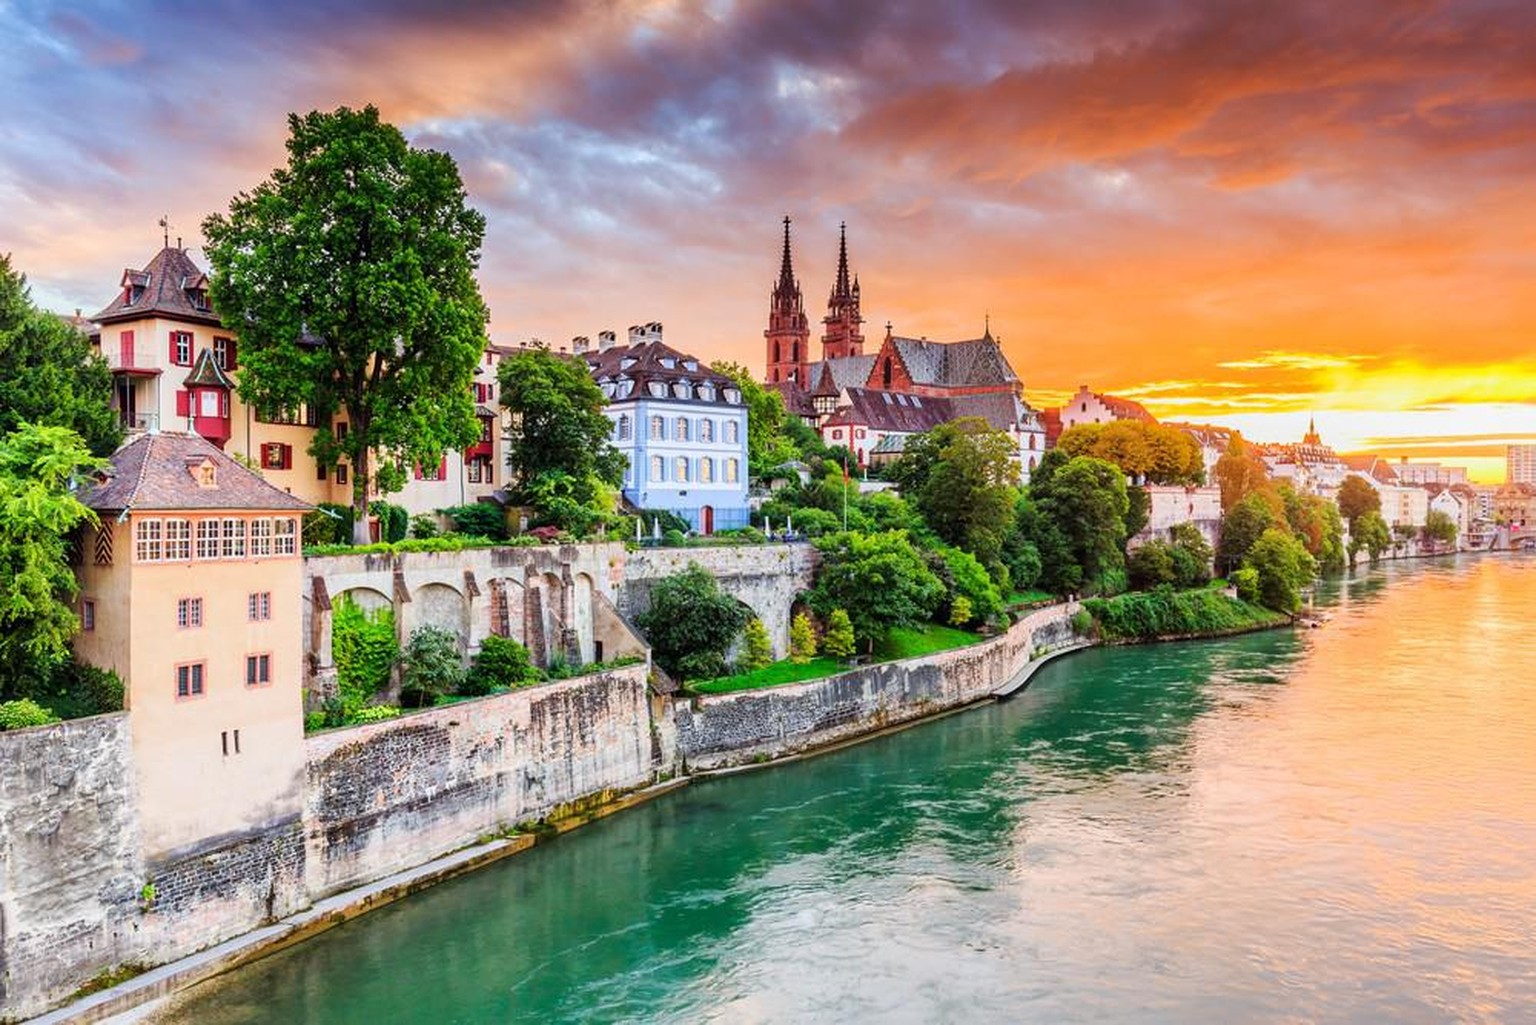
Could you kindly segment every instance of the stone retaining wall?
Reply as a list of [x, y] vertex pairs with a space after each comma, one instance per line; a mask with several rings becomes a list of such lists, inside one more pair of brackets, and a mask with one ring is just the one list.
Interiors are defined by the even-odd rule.
[[1075, 607], [1058, 606], [1034, 612], [1003, 634], [979, 644], [919, 658], [861, 668], [820, 680], [766, 689], [680, 699], [674, 705], [678, 749], [689, 771], [706, 771], [807, 750], [987, 698], [1025, 668], [1036, 653], [1073, 641], [1070, 617]]

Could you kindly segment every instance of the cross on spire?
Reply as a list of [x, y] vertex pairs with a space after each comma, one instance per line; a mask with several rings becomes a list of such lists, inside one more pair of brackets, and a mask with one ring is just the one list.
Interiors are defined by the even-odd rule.
[[794, 279], [792, 267], [790, 232], [791, 218], [787, 215], [783, 218], [784, 232], [782, 258], [778, 286], [787, 292], [794, 289]]

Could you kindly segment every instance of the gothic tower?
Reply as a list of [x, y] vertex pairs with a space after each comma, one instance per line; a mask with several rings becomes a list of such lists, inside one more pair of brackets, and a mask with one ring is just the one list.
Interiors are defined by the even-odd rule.
[[766, 383], [795, 382], [808, 389], [814, 385], [808, 380], [809, 350], [809, 328], [800, 285], [793, 275], [790, 242], [790, 217], [784, 217], [784, 239], [780, 274], [772, 290], [768, 326], [764, 333], [767, 345], [766, 362]]
[[823, 353], [825, 359], [832, 359], [862, 355], [864, 338], [859, 328], [863, 321], [860, 310], [860, 287], [856, 276], [850, 283], [846, 239], [846, 223], [840, 226], [840, 244], [837, 276], [828, 300], [828, 315], [824, 318]]

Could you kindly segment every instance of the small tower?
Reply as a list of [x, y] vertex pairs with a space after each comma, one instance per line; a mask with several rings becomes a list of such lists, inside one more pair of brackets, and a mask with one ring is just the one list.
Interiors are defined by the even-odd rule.
[[1302, 444], [1310, 446], [1321, 446], [1321, 440], [1315, 426], [1315, 417], [1311, 417], [1309, 421], [1308, 431], [1304, 437]]
[[846, 223], [840, 225], [840, 241], [838, 271], [828, 302], [828, 315], [824, 318], [823, 353], [825, 359], [844, 358], [863, 354], [864, 335], [859, 331], [863, 320], [860, 309], [860, 288], [857, 277], [850, 278], [846, 239]]
[[807, 379], [810, 359], [808, 318], [805, 312], [800, 284], [793, 275], [790, 239], [790, 217], [783, 219], [784, 233], [780, 275], [772, 290], [768, 326], [764, 333], [766, 341], [766, 383], [795, 382], [807, 388], [812, 384]]

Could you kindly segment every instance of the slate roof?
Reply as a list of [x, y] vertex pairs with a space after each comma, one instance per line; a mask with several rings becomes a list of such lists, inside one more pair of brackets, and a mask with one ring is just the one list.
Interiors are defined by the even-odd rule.
[[836, 425], [856, 423], [884, 432], [923, 433], [955, 418], [954, 409], [949, 399], [920, 396], [861, 388], [850, 388], [845, 392], [850, 402], [831, 416], [826, 423]]
[[[218, 326], [221, 322], [211, 308], [200, 308], [193, 303], [192, 290], [206, 287], [206, 275], [181, 248], [167, 247], [161, 250], [143, 270], [125, 269], [118, 293], [108, 306], [90, 319], [99, 323], [107, 323], [156, 315]], [[130, 306], [126, 287], [131, 284], [142, 287], [144, 292]]]
[[870, 354], [828, 359], [810, 363], [808, 367], [809, 382], [814, 382], [813, 387], [820, 385], [824, 369], [831, 372], [834, 385], [840, 391], [845, 388], [866, 386], [870, 375], [874, 367], [876, 355]]
[[[613, 401], [637, 400], [650, 397], [675, 401], [695, 401], [729, 404], [724, 396], [725, 389], [740, 390], [732, 379], [712, 369], [703, 361], [674, 349], [660, 341], [652, 340], [634, 344], [587, 352], [580, 356], [599, 385], [614, 385], [618, 389], [609, 397]], [[702, 399], [698, 389], [702, 384], [712, 384], [717, 391], [714, 400]], [[694, 386], [688, 397], [676, 396], [673, 386], [684, 382]], [[653, 382], [667, 386], [667, 395], [652, 396], [648, 388]], [[617, 386], [630, 382], [634, 385], [627, 392]]]
[[767, 383], [765, 387], [780, 394], [786, 410], [789, 414], [805, 418], [814, 417], [816, 414], [810, 394], [796, 382], [789, 381]]
[[1347, 469], [1360, 473], [1384, 484], [1398, 484], [1398, 476], [1390, 461], [1372, 454], [1343, 456], [1341, 460]]
[[893, 336], [888, 339], [898, 353], [914, 384], [944, 387], [969, 387], [990, 385], [1017, 384], [1019, 380], [996, 342], [989, 333], [980, 338], [951, 342], [941, 342]]
[[[86, 506], [99, 511], [131, 509], [135, 511], [180, 510], [308, 510], [310, 505], [273, 486], [198, 435], [173, 432], [138, 435], [125, 443], [111, 457], [104, 481], [83, 491], [79, 497]], [[215, 465], [217, 486], [204, 488], [196, 482], [190, 468], [200, 465], [206, 458]]]
[[1102, 394], [1097, 394], [1098, 399], [1119, 419], [1126, 420], [1137, 420], [1153, 424], [1157, 423], [1156, 418], [1139, 403], [1128, 399]]
[[217, 364], [210, 349], [205, 347], [200, 350], [193, 367], [184, 381], [184, 386], [219, 387], [228, 390], [234, 390], [235, 384]]

